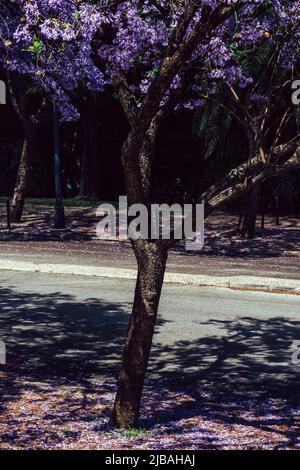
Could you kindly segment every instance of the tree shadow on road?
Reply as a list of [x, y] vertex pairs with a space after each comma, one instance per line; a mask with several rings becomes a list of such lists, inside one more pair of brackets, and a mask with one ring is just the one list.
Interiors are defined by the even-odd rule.
[[[292, 363], [292, 344], [296, 341], [300, 341], [300, 321], [295, 321], [283, 316], [278, 316], [264, 320], [259, 319], [250, 316], [231, 320], [212, 319], [205, 322], [198, 321], [205, 329], [213, 327], [217, 334], [204, 336], [194, 341], [183, 341], [179, 340], [167, 347], [160, 347], [161, 357], [166, 357], [172, 368], [167, 369], [167, 363], [159, 359], [156, 364], [152, 364], [152, 372], [158, 374], [164, 369], [164, 376], [170, 382], [178, 383], [178, 379], [187, 385], [191, 382], [194, 386], [198, 381], [204, 387], [209, 387], [212, 382], [214, 392], [227, 389], [236, 394], [253, 391], [256, 395], [259, 389], [288, 394], [293, 393], [293, 385], [300, 383], [300, 367]], [[160, 351], [153, 351], [153, 356], [157, 356]]]
[[117, 364], [119, 360], [128, 322], [129, 305], [120, 305], [107, 303], [98, 299], [86, 299], [83, 303], [76, 302], [72, 296], [62, 294], [58, 292], [47, 295], [42, 295], [34, 293], [21, 293], [11, 289], [0, 289], [0, 334], [7, 346], [7, 367], [13, 370], [20, 368], [26, 370], [33, 370], [38, 373], [45, 373], [58, 375], [68, 373], [88, 372], [111, 375], [115, 374]]
[[[282, 436], [281, 446], [287, 439], [291, 447], [300, 441], [299, 423], [300, 419], [300, 365], [292, 364], [293, 342], [300, 340], [300, 321], [294, 321], [283, 316], [271, 318], [265, 321], [248, 316], [230, 321], [213, 319], [200, 324], [206, 327], [213, 327], [218, 330], [216, 335], [204, 336], [195, 341], [178, 341], [166, 348], [162, 348], [160, 352], [163, 357], [167, 357], [171, 368], [167, 371], [167, 364], [159, 359], [151, 368], [159, 381], [160, 370], [164, 370], [164, 377], [160, 386], [173, 391], [184, 392], [185, 399], [181, 399], [176, 405], [176, 399], [156, 411], [160, 421], [168, 423], [166, 429], [171, 435], [174, 431], [174, 421], [193, 420], [196, 416], [214, 424], [234, 426], [235, 424], [249, 428], [250, 435], [253, 430]], [[216, 448], [216, 439], [211, 443], [204, 435], [200, 448]], [[153, 426], [153, 419], [145, 419], [145, 426]], [[153, 351], [153, 356], [157, 355], [159, 351]]]

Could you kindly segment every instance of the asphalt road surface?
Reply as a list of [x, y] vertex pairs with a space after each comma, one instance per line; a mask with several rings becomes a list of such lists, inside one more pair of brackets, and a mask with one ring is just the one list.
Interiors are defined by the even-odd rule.
[[[293, 395], [300, 382], [300, 366], [292, 363], [292, 343], [300, 339], [300, 297], [281, 294], [249, 293], [238, 292], [222, 289], [174, 285], [166, 285], [163, 292], [155, 338], [150, 360], [148, 378], [186, 385], [200, 385], [221, 392], [227, 388], [237, 393], [264, 393], [271, 388], [276, 393]], [[0, 339], [7, 343], [7, 368], [44, 372], [53, 375], [60, 374], [87, 373], [97, 375], [116, 375], [128, 322], [134, 289], [134, 282], [108, 279], [0, 271]]]

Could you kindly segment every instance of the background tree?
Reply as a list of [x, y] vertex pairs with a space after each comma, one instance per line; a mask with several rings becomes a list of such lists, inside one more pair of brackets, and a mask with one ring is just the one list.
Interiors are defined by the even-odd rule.
[[33, 156], [37, 148], [37, 134], [46, 116], [47, 102], [43, 99], [34, 99], [34, 90], [30, 89], [30, 85], [24, 76], [18, 75], [8, 74], [9, 93], [12, 104], [17, 116], [22, 124], [24, 135], [23, 147], [18, 167], [17, 176], [12, 196], [11, 209], [11, 222], [21, 223], [21, 221], [25, 199], [28, 188], [29, 179], [31, 171]]

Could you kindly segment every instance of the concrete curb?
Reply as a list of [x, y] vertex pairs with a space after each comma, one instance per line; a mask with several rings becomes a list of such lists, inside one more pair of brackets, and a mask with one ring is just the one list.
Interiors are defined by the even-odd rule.
[[[177, 273], [171, 273], [167, 272], [165, 276], [165, 282], [167, 283], [200, 286], [228, 288], [237, 290], [262, 291], [276, 293], [284, 293], [300, 295], [300, 280], [295, 280], [278, 278], [251, 276], [212, 276]], [[52, 274], [62, 274], [80, 276], [115, 278], [131, 280], [135, 280], [137, 275], [136, 270], [78, 265], [53, 264], [13, 261], [1, 259], [0, 270], [5, 270], [27, 272], [36, 272]]]

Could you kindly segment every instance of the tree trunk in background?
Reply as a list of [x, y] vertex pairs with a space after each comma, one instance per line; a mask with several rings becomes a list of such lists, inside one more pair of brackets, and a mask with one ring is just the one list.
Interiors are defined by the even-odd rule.
[[245, 238], [252, 239], [256, 236], [256, 225], [258, 205], [258, 200], [259, 196], [260, 188], [259, 186], [253, 188], [246, 194], [245, 198], [245, 202], [240, 226], [241, 236]]
[[23, 126], [24, 132], [24, 139], [22, 153], [20, 159], [15, 186], [12, 197], [11, 210], [11, 222], [20, 223], [21, 221], [26, 194], [28, 188], [28, 184], [33, 156], [35, 149], [35, 143], [38, 129], [43, 121], [43, 117], [46, 117], [47, 105], [47, 101], [43, 98], [38, 109], [32, 110], [30, 104], [30, 95], [27, 94], [30, 84], [26, 77], [13, 73], [8, 73], [7, 78], [11, 102], [16, 114]]
[[158, 308], [167, 260], [167, 249], [158, 243], [152, 243], [144, 240], [140, 240], [132, 243], [138, 264], [138, 277], [136, 286], [134, 303], [126, 341], [123, 353], [122, 367], [120, 373], [117, 393], [114, 407], [113, 420], [115, 425], [119, 428], [131, 428], [137, 425], [144, 381], [147, 365], [152, 343]]
[[3, 145], [1, 147], [0, 166], [1, 184], [1, 192], [6, 195], [9, 194], [10, 190], [11, 178], [10, 166], [11, 152], [11, 148], [8, 143], [4, 142], [3, 141]]
[[16, 181], [12, 198], [11, 207], [11, 221], [15, 223], [20, 223], [21, 221], [23, 210], [30, 174], [32, 158], [34, 150], [35, 132], [35, 126], [31, 123], [27, 122], [24, 126], [24, 140], [23, 147], [18, 169]]
[[84, 115], [82, 120], [83, 126], [83, 145], [81, 169], [80, 195], [82, 198], [97, 199], [98, 195], [98, 190], [97, 186], [98, 182], [98, 171], [99, 167], [98, 158], [98, 147], [97, 143], [98, 139], [97, 126], [97, 97], [96, 93], [88, 92], [86, 99]]

